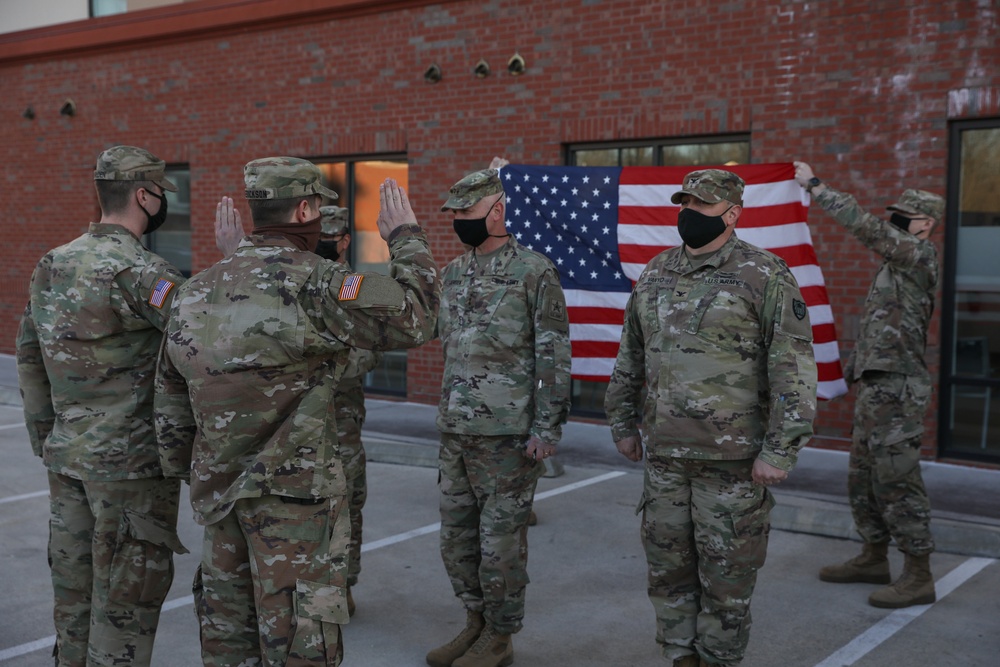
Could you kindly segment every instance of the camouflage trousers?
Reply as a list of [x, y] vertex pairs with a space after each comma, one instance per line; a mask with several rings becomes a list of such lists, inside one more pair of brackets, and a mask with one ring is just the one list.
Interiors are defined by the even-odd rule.
[[332, 667], [340, 664], [343, 653], [340, 625], [348, 622], [345, 587], [349, 522], [343, 498], [324, 500], [316, 504], [302, 504], [288, 498], [269, 496], [237, 500], [232, 511], [220, 521], [205, 527], [202, 561], [195, 575], [193, 591], [200, 628], [202, 657], [205, 667]]
[[930, 504], [923, 482], [919, 464], [924, 415], [930, 399], [931, 387], [929, 379], [892, 373], [866, 371], [858, 382], [848, 480], [849, 499], [856, 527], [863, 540], [870, 543], [888, 542], [891, 536], [902, 551], [914, 555], [923, 555], [933, 552], [935, 545], [930, 530]]
[[512, 634], [521, 630], [526, 586], [529, 582], [526, 568], [528, 555], [527, 524], [537, 481], [544, 471], [544, 464], [527, 459], [523, 454], [526, 438], [522, 436], [476, 436], [443, 433], [439, 457], [440, 473], [441, 554], [455, 593], [468, 610], [483, 613], [487, 621], [501, 634]]
[[668, 662], [696, 652], [713, 664], [734, 665], [741, 661], [747, 645], [751, 623], [750, 603], [758, 572], [765, 560], [773, 498], [766, 488], [751, 481], [752, 460], [722, 461], [647, 459], [643, 496], [637, 511], [642, 513], [641, 533], [648, 564], [648, 593], [657, 618], [657, 641]]
[[105, 482], [83, 481], [49, 471], [50, 503], [51, 508], [48, 554], [54, 591], [55, 663], [58, 667], [129, 665], [138, 667], [149, 665], [161, 607], [174, 577], [173, 553], [186, 553], [176, 534], [180, 481], [157, 478]]
[[356, 586], [361, 569], [361, 555], [363, 524], [362, 511], [367, 499], [366, 456], [361, 439], [360, 425], [355, 420], [345, 421], [338, 417], [338, 439], [348, 487], [348, 500], [350, 519], [349, 559], [347, 581], [347, 586]]

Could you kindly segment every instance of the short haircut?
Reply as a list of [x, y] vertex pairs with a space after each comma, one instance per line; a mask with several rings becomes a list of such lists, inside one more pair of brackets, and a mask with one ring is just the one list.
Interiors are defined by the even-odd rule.
[[279, 225], [288, 223], [294, 211], [299, 205], [301, 201], [318, 200], [316, 205], [317, 209], [323, 198], [319, 195], [310, 195], [305, 197], [282, 199], [247, 199], [254, 227]]
[[97, 180], [96, 180], [95, 185], [100, 206], [103, 213], [113, 215], [120, 214], [125, 212], [136, 191], [141, 188], [154, 192], [153, 188], [154, 184], [150, 181]]

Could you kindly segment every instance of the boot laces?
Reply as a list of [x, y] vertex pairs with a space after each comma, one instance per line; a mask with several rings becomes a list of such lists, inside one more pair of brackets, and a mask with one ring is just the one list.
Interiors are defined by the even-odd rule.
[[469, 652], [475, 654], [484, 654], [492, 641], [497, 635], [495, 631], [491, 625], [487, 623], [476, 642], [471, 648]]

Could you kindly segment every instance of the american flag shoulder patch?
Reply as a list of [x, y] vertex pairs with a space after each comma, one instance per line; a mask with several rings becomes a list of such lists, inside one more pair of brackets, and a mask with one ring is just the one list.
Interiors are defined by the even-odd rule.
[[361, 284], [363, 280], [364, 276], [360, 274], [350, 274], [343, 282], [339, 292], [338, 299], [340, 301], [357, 300]]
[[154, 307], [162, 309], [168, 295], [176, 285], [175, 283], [163, 278], [159, 279], [152, 292], [149, 299], [149, 303]]

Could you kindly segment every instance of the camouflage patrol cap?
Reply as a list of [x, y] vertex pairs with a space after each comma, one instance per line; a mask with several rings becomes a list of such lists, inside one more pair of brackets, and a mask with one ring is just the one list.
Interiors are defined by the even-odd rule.
[[729, 171], [714, 169], [692, 171], [684, 177], [682, 189], [671, 196], [671, 202], [676, 205], [681, 203], [681, 197], [685, 194], [691, 195], [709, 204], [714, 204], [723, 201], [742, 206], [743, 202], [744, 183], [743, 179]]
[[505, 192], [496, 169], [485, 169], [468, 174], [451, 187], [448, 199], [441, 208], [442, 211], [451, 210], [464, 210], [470, 208], [487, 196], [499, 194]]
[[319, 211], [321, 216], [321, 234], [332, 236], [349, 233], [349, 209], [347, 208], [329, 205], [320, 207]]
[[107, 149], [98, 156], [93, 180], [118, 181], [149, 181], [154, 183], [164, 190], [174, 192], [178, 190], [177, 186], [165, 177], [165, 162], [161, 160], [144, 149], [131, 146], [119, 145]]
[[244, 167], [245, 193], [246, 199], [287, 199], [318, 195], [322, 195], [334, 200], [338, 198], [337, 193], [323, 185], [321, 172], [317, 166], [307, 160], [291, 157], [269, 157], [251, 161]]
[[942, 221], [945, 209], [945, 199], [938, 195], [923, 190], [907, 189], [902, 194], [897, 203], [888, 206], [887, 210], [900, 212], [910, 216], [926, 215], [938, 222]]

